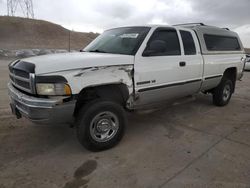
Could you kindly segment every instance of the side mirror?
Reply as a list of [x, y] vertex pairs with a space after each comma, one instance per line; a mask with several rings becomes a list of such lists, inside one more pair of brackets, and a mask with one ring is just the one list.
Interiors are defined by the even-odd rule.
[[161, 53], [164, 53], [166, 51], [167, 45], [165, 41], [161, 40], [153, 40], [155, 41], [151, 41], [148, 45], [143, 53], [143, 56], [147, 56], [154, 55]]

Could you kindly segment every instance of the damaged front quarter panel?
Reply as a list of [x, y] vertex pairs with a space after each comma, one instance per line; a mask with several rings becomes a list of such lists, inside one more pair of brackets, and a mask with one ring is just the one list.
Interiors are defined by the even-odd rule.
[[79, 70], [74, 73], [73, 78], [68, 79], [70, 82], [70, 84], [75, 93], [79, 93], [83, 88], [111, 84], [117, 84], [121, 83], [126, 85], [128, 89], [130, 96], [133, 92], [133, 65], [120, 65], [118, 66], [110, 66], [94, 67], [86, 68]]
[[[129, 98], [127, 102], [127, 107], [130, 108], [133, 104], [134, 95], [133, 74], [133, 65], [116, 65], [114, 66], [101, 66], [89, 67], [75, 70], [71, 70], [59, 72], [56, 73], [57, 75], [61, 75], [65, 77], [69, 84], [71, 88], [72, 94], [76, 95], [80, 93], [83, 89], [90, 87], [100, 86], [103, 85], [118, 84], [122, 84], [126, 85], [129, 93]], [[51, 73], [49, 74], [43, 74], [46, 75], [54, 75], [55, 73]]]

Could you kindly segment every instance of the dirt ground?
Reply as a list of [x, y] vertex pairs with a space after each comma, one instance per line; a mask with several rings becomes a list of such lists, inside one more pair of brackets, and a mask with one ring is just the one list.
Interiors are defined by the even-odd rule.
[[128, 114], [129, 122], [125, 136], [119, 145], [112, 149], [107, 151], [95, 153], [85, 150], [77, 141], [74, 129], [63, 126], [34, 125], [25, 119], [17, 120], [10, 113], [8, 106], [8, 97], [6, 87], [8, 76], [7, 65], [10, 60], [0, 60], [0, 164], [0, 188], [32, 188], [36, 187], [43, 188], [86, 188], [113, 187], [117, 188], [124, 187], [146, 188], [165, 187], [188, 187], [245, 188], [250, 187], [250, 83], [250, 72], [246, 72], [242, 81], [237, 83], [236, 92], [233, 96], [229, 105], [225, 107], [217, 107], [213, 106], [210, 95], [200, 95], [181, 103], [169, 106], [151, 113]]

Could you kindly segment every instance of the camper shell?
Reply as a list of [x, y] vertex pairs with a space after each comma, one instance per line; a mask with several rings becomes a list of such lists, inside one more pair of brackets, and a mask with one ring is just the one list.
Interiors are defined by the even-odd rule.
[[[240, 39], [237, 33], [228, 29], [229, 28], [218, 28], [220, 27], [206, 25], [202, 23], [192, 23], [188, 24], [184, 24], [174, 25], [175, 26], [192, 29], [196, 34], [198, 38], [200, 45], [202, 55], [203, 54], [228, 54], [237, 53], [242, 52], [240, 53], [245, 53], [244, 48]], [[229, 49], [224, 48], [223, 50], [213, 49], [208, 49], [208, 47], [205, 39], [206, 39], [207, 36], [214, 37], [215, 40], [216, 38], [218, 43], [220, 42], [225, 45], [231, 42], [231, 46], [232, 45], [234, 44], [237, 48], [229, 50]]]

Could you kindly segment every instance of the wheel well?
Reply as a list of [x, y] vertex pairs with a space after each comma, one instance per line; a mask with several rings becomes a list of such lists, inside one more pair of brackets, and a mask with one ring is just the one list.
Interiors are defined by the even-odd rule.
[[237, 74], [237, 68], [236, 67], [232, 67], [227, 69], [226, 69], [223, 75], [223, 79], [224, 78], [230, 79], [233, 83], [233, 93], [235, 89], [236, 78]]
[[74, 116], [76, 116], [82, 106], [91, 101], [98, 98], [101, 98], [114, 101], [120, 104], [125, 107], [126, 106], [126, 102], [129, 97], [129, 92], [127, 86], [124, 84], [111, 84], [107, 85], [104, 85], [92, 87], [88, 87], [81, 90], [81, 91], [78, 95], [76, 105], [74, 112]]

